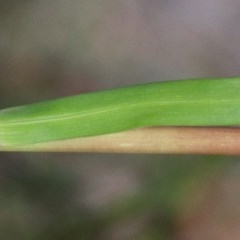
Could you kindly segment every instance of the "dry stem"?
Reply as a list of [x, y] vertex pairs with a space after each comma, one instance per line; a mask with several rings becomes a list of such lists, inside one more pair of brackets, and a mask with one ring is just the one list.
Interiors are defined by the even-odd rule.
[[240, 128], [214, 127], [153, 127], [151, 128], [144, 128], [123, 132], [98, 136], [81, 138], [44, 143], [34, 144], [14, 149], [21, 151], [34, 151], [57, 152], [81, 152], [128, 153], [151, 153], [184, 154], [207, 154], [240, 155]]

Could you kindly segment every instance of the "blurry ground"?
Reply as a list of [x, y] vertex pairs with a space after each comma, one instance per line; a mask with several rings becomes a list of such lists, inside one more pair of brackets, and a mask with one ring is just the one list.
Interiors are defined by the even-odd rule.
[[[34, 1], [22, 0], [14, 1], [0, 0], [0, 104], [1, 108], [85, 92], [131, 84], [174, 79], [231, 76], [240, 75], [240, 2], [236, 0], [176, 0], [118, 0], [110, 1], [104, 0]], [[102, 239], [113, 240], [144, 239], [217, 240], [225, 239], [234, 240], [240, 238], [239, 224], [240, 216], [239, 165], [238, 158], [219, 157], [140, 155], [74, 154], [26, 154], [0, 153], [0, 239], [10, 240], [15, 239]]]

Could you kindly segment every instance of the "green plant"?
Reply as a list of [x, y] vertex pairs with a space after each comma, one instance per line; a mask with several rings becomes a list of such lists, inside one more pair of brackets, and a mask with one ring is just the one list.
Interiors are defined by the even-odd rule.
[[[0, 144], [3, 150], [43, 150], [64, 151], [64, 149], [71, 151], [109, 151], [116, 148], [111, 144], [116, 142], [117, 148], [124, 145], [128, 147], [120, 149], [121, 153], [125, 149], [135, 152], [141, 152], [141, 147], [147, 144], [140, 139], [152, 139], [148, 145], [152, 148], [149, 152], [163, 152], [181, 152], [186, 146], [181, 146], [185, 139], [190, 139], [184, 152], [191, 152], [191, 145], [196, 139], [198, 143], [206, 142], [199, 148], [210, 146], [214, 153], [220, 151], [223, 145], [232, 146], [235, 135], [240, 130], [229, 128], [211, 128], [218, 126], [235, 126], [240, 124], [240, 114], [239, 110], [240, 102], [240, 78], [226, 78], [224, 79], [204, 79], [163, 82], [139, 85], [93, 93], [84, 94], [50, 101], [6, 109], [0, 112]], [[161, 126], [161, 128], [143, 130], [131, 131], [126, 130], [137, 129], [152, 126]], [[221, 147], [214, 150], [212, 143]], [[226, 140], [226, 134], [232, 136]], [[152, 149], [154, 142], [158, 145]], [[229, 153], [236, 153], [232, 149]], [[219, 142], [222, 138], [224, 142]]]

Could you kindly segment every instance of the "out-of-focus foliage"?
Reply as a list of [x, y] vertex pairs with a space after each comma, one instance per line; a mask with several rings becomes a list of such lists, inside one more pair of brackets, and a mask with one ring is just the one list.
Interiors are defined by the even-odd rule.
[[[10, 160], [1, 160], [1, 183], [0, 194], [1, 198], [0, 237], [6, 239], [13, 239], [17, 237], [23, 239], [125, 239], [158, 239], [164, 237], [164, 239], [178, 239], [180, 218], [188, 210], [192, 211], [194, 206], [199, 200], [199, 195], [196, 199], [194, 195], [200, 193], [204, 195], [208, 188], [208, 183], [212, 184], [224, 175], [224, 167], [229, 166], [228, 161], [224, 158], [219, 157], [202, 159], [199, 157], [195, 159], [188, 157], [180, 157], [174, 161], [170, 156], [161, 160], [154, 156], [152, 160], [140, 160], [135, 164], [125, 164], [137, 173], [140, 183], [136, 190], [110, 201], [101, 207], [93, 208], [84, 199], [84, 181], [79, 181], [76, 172], [70, 170], [67, 163], [56, 160], [43, 160], [39, 161], [18, 159], [14, 157]], [[94, 164], [99, 165], [95, 160], [91, 162], [94, 174]], [[106, 165], [110, 163], [103, 160]], [[97, 176], [103, 178], [107, 176]]]
[[[172, 1], [106, 0], [98, 1], [94, 0], [10, 1], [0, 1], [0, 107], [3, 108], [83, 92], [124, 85], [172, 79], [231, 76], [240, 74], [240, 50], [239, 46], [240, 38], [240, 2], [236, 0], [188, 0]], [[84, 239], [125, 240], [132, 239], [149, 240], [162, 239], [207, 240], [239, 239], [240, 202], [239, 185], [239, 169], [238, 158], [207, 156], [180, 156], [67, 154], [34, 154], [0, 153], [0, 239], [8, 240], [15, 239]]]

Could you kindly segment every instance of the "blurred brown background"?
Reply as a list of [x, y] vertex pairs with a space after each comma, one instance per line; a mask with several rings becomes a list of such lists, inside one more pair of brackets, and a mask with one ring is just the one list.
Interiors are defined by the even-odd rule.
[[[240, 75], [240, 2], [236, 0], [147, 0], [116, 0], [112, 1], [102, 0], [36, 1], [22, 0], [14, 1], [0, 0], [0, 107], [2, 108], [86, 92], [132, 84], [177, 79], [211, 77], [224, 77]], [[0, 239], [54, 239], [63, 240], [67, 239], [146, 240], [165, 239], [196, 240], [219, 240], [223, 239], [236, 240], [240, 238], [239, 176], [240, 166], [237, 157], [211, 156], [114, 155], [106, 154], [48, 154], [0, 153]]]

